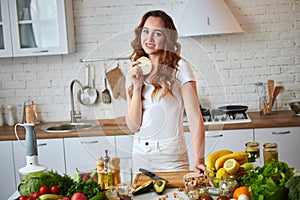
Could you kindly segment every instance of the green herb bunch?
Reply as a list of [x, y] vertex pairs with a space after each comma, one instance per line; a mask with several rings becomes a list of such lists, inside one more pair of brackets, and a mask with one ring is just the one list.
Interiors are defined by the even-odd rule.
[[289, 167], [285, 162], [277, 161], [273, 160], [272, 162], [266, 163], [263, 167], [258, 166], [253, 170], [249, 171], [241, 177], [238, 181], [240, 186], [248, 186], [251, 196], [251, 200], [271, 200], [282, 199], [285, 194], [286, 196], [287, 190], [285, 187], [285, 183], [293, 176], [294, 169]]

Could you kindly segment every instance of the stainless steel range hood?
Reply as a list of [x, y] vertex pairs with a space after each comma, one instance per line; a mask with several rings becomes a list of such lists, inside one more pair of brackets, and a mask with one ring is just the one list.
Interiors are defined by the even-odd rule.
[[235, 33], [242, 33], [243, 31], [242, 29], [224, 1], [225, 0], [188, 0], [185, 10], [182, 15], [177, 26], [178, 31], [180, 36], [185, 36], [208, 35], [222, 34]]

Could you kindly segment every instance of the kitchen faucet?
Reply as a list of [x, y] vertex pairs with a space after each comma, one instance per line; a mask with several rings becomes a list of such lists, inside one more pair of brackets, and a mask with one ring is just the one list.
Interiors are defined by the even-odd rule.
[[71, 117], [71, 123], [75, 123], [77, 118], [81, 118], [81, 113], [80, 111], [76, 112], [74, 108], [74, 100], [73, 87], [76, 81], [80, 86], [80, 89], [82, 93], [83, 91], [83, 87], [81, 83], [81, 82], [76, 79], [72, 80], [72, 81], [70, 85], [70, 93], [71, 109], [70, 113]]

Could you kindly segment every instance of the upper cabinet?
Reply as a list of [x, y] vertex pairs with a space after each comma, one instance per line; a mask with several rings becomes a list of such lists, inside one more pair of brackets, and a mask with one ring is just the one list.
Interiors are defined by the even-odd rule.
[[0, 57], [11, 57], [30, 56], [49, 55], [73, 53], [75, 51], [74, 34], [72, 0], [0, 0], [0, 5], [1, 9], [0, 16]]
[[9, 13], [8, 4], [8, 0], [0, 0], [0, 57], [11, 57], [12, 55], [11, 37], [10, 28]]

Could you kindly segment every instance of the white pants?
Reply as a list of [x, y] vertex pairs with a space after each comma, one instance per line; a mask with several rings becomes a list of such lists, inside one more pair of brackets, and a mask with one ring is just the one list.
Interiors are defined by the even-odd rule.
[[153, 140], [142, 139], [136, 135], [133, 140], [133, 149], [132, 156], [133, 172], [136, 173], [138, 172], [139, 168], [144, 168], [154, 172], [161, 171], [180, 171], [189, 170], [189, 162], [187, 150], [185, 140], [183, 136], [181, 137], [169, 138], [171, 139], [157, 140], [153, 141]]

